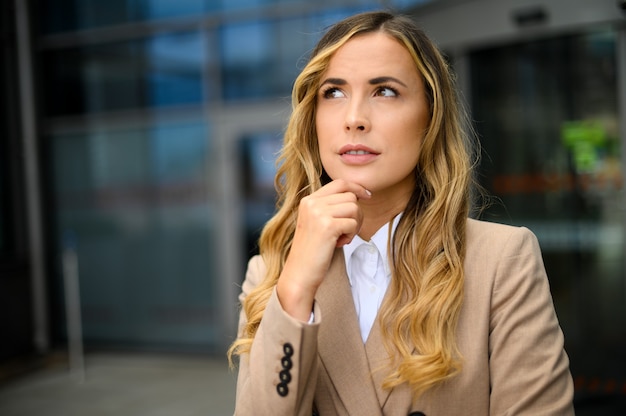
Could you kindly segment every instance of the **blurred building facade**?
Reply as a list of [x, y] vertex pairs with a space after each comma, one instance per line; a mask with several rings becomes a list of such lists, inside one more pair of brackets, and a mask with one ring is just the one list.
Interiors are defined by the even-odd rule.
[[626, 410], [626, 329], [626, 197], [624, 190], [626, 99], [626, 36], [622, 1], [514, 1], [476, 0], [444, 5], [435, 3], [415, 9], [415, 17], [447, 53], [456, 70], [471, 112], [474, 127], [483, 145], [483, 158], [479, 169], [481, 183], [496, 198], [482, 217], [488, 220], [526, 226], [536, 233], [540, 242], [556, 308], [564, 332], [576, 388], [577, 414], [624, 414]]
[[2, 116], [1, 247], [3, 273], [0, 291], [7, 318], [1, 331], [14, 341], [1, 347], [0, 360], [30, 349], [43, 352], [65, 343], [67, 306], [65, 253], [77, 253], [83, 337], [91, 346], [223, 353], [233, 338], [237, 317], [236, 296], [257, 233], [273, 210], [274, 156], [288, 112], [291, 86], [308, 53], [326, 27], [351, 13], [384, 7], [405, 8], [420, 0], [357, 0], [308, 2], [300, 0], [182, 0], [177, 2], [158, 0], [28, 0], [3, 2]]
[[368, 9], [391, 8], [410, 14], [444, 50], [455, 71], [484, 150], [479, 179], [495, 200], [483, 216], [487, 220], [529, 226], [539, 237], [572, 364], [580, 407], [589, 400], [626, 401], [626, 198], [623, 185], [626, 108], [626, 36], [624, 14], [617, 0], [434, 0], [430, 1], [178, 0], [57, 0], [25, 1], [4, 2], [1, 7], [2, 51], [0, 74], [0, 330], [0, 362], [33, 352], [42, 353], [66, 345], [66, 323], [63, 253], [77, 253], [83, 335], [88, 346], [149, 350], [197, 351], [222, 354], [234, 334], [237, 317], [236, 299], [248, 257], [255, 251], [255, 238], [273, 209], [274, 158], [289, 111], [291, 84], [323, 29], [346, 15]]

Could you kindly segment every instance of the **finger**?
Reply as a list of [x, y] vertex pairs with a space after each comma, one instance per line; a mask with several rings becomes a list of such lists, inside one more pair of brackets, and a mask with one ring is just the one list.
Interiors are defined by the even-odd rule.
[[352, 204], [356, 205], [358, 198], [354, 193], [350, 192], [342, 192], [328, 195], [314, 197], [315, 203], [323, 204], [329, 206], [344, 204]]
[[350, 243], [357, 234], [360, 228], [360, 223], [357, 219], [349, 218], [345, 218], [337, 221], [341, 223], [339, 227], [343, 232], [341, 234], [337, 239], [336, 243], [336, 247], [338, 248]]
[[360, 207], [356, 203], [350, 202], [346, 202], [328, 206], [328, 212], [330, 216], [336, 219], [346, 218], [347, 219], [351, 218], [356, 220], [359, 225], [360, 225], [362, 217], [362, 213]]
[[352, 192], [345, 192], [340, 194], [334, 194], [320, 197], [311, 195], [303, 198], [300, 204], [300, 213], [303, 219], [307, 216], [310, 218], [322, 218], [327, 216], [333, 218], [354, 218], [359, 220], [361, 217], [361, 210], [356, 197]]
[[327, 195], [339, 193], [350, 192], [357, 196], [358, 199], [367, 199], [371, 198], [371, 192], [364, 187], [354, 182], [347, 181], [342, 179], [338, 179], [329, 183], [316, 192], [320, 195]]
[[346, 235], [342, 235], [337, 241], [336, 246], [338, 248], [340, 248], [350, 243], [354, 237], [354, 235], [350, 236], [352, 237]]

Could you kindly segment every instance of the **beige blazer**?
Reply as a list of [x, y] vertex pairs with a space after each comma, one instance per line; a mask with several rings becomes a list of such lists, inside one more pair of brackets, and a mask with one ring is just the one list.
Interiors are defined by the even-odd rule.
[[[316, 296], [314, 324], [298, 322], [283, 311], [274, 290], [250, 351], [240, 358], [235, 415], [265, 415], [269, 416], [318, 414], [322, 416], [351, 415], [424, 415], [428, 416], [483, 415], [573, 415], [573, 385], [561, 330], [556, 317], [538, 242], [529, 229], [468, 220], [464, 302], [459, 320], [457, 340], [463, 359], [462, 373], [414, 401], [409, 388], [403, 385], [389, 391], [381, 388], [384, 372], [378, 370], [387, 358], [379, 326], [375, 324], [365, 345], [362, 341], [341, 248], [337, 250], [328, 273]], [[250, 260], [240, 300], [265, 277], [265, 265], [258, 255]], [[247, 319], [242, 312], [240, 325]]]

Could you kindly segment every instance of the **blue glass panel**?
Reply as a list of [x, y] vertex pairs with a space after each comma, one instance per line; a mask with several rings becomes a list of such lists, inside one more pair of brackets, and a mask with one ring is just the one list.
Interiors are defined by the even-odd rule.
[[43, 56], [44, 73], [43, 92], [45, 116], [52, 116], [164, 106], [197, 104], [203, 101], [206, 88], [203, 82], [203, 69], [212, 62], [208, 52], [206, 37], [202, 32], [161, 35], [143, 40], [50, 51]]
[[56, 218], [58, 245], [62, 247], [62, 236], [69, 232], [76, 236], [80, 278], [84, 333], [87, 342], [96, 341], [103, 345], [120, 341], [127, 345], [149, 344], [153, 347], [193, 347], [209, 351], [223, 341], [218, 339], [220, 306], [217, 292], [216, 223], [210, 185], [211, 169], [215, 165], [207, 136], [207, 126], [200, 121], [196, 123], [170, 123], [132, 129], [108, 129], [72, 135], [58, 135], [51, 138], [53, 153], [54, 200], [58, 201]]
[[319, 31], [312, 29], [315, 18], [303, 18], [278, 21], [256, 21], [223, 27], [220, 36], [222, 63], [222, 93], [224, 101], [266, 97], [289, 96], [292, 84], [299, 71], [298, 64], [317, 40]]
[[276, 172], [276, 158], [282, 143], [282, 136], [280, 132], [265, 132], [245, 136], [239, 141], [238, 154], [242, 170], [241, 178], [242, 182], [240, 188], [243, 192], [243, 217], [240, 221], [243, 225], [244, 239], [246, 246], [246, 258], [258, 252], [258, 239], [263, 226], [271, 217], [275, 210], [276, 196], [274, 185], [274, 179]]
[[[97, 0], [39, 0], [41, 31], [46, 34], [96, 28], [100, 27], [160, 19], [187, 17], [195, 17], [205, 14], [263, 8], [273, 5], [291, 5], [304, 4], [309, 11], [312, 5], [306, 0], [154, 0], [109, 0], [105, 1]], [[435, 0], [369, 0], [333, 1], [318, 1], [315, 6], [318, 11], [322, 11], [345, 7], [387, 8], [391, 7], [399, 10], [416, 5], [428, 3]]]
[[219, 9], [219, 2], [215, 0], [135, 0], [138, 14], [142, 20], [147, 20], [172, 17], [195, 16], [202, 13], [214, 11]]
[[436, 1], [434, 0], [392, 0], [388, 2], [395, 8], [399, 10], [402, 9], [430, 3]]
[[222, 61], [222, 96], [225, 101], [285, 96], [289, 96], [293, 82], [308, 59], [308, 55], [320, 37], [329, 26], [341, 19], [358, 11], [366, 10], [366, 8], [343, 8], [335, 7], [321, 13], [295, 18], [276, 20], [257, 20], [223, 26], [219, 34], [220, 50]]
[[127, 22], [130, 18], [129, 13], [128, 0], [109, 0], [105, 2], [94, 0], [39, 0], [37, 6], [39, 11], [41, 30], [44, 34], [52, 33], [73, 31], [101, 26], [108, 24], [117, 24]]
[[[219, 1], [221, 9], [225, 11], [246, 9], [257, 8], [269, 5], [276, 4], [299, 3], [307, 3], [307, 0], [223, 0]], [[319, 7], [323, 7], [322, 3]], [[337, 0], [334, 1], [337, 3]]]
[[199, 103], [203, 101], [204, 93], [203, 76], [202, 72], [206, 65], [210, 63], [206, 41], [206, 37], [198, 34], [190, 35], [164, 35], [153, 38], [147, 42], [146, 54], [150, 60], [149, 78], [150, 104], [157, 107], [176, 104]]
[[42, 33], [49, 34], [95, 28], [163, 18], [191, 17], [218, 10], [221, 6], [219, 1], [213, 0], [111, 0], [104, 1], [99, 0], [39, 0], [38, 5]]
[[276, 51], [274, 47], [273, 25], [266, 22], [256, 22], [226, 26], [221, 30], [222, 78], [224, 99], [231, 99], [270, 96], [277, 92], [285, 93], [286, 89], [280, 86], [276, 89], [272, 86], [277, 83], [276, 68]]

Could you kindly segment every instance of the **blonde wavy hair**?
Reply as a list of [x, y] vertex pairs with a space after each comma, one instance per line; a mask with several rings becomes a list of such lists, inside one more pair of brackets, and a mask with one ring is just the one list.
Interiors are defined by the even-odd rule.
[[471, 202], [473, 156], [468, 135], [464, 134], [465, 115], [457, 97], [453, 76], [439, 50], [409, 18], [384, 12], [367, 12], [347, 18], [329, 29], [316, 46], [308, 63], [296, 80], [292, 92], [292, 113], [285, 132], [275, 183], [278, 195], [277, 212], [264, 227], [259, 242], [260, 252], [267, 267], [266, 279], [244, 299], [242, 307], [248, 319], [238, 338], [230, 347], [228, 356], [232, 363], [233, 356], [249, 352], [267, 303], [288, 256], [294, 235], [299, 202], [303, 197], [316, 191], [329, 180], [320, 160], [315, 124], [317, 95], [321, 79], [334, 52], [356, 35], [380, 31], [396, 39], [406, 47], [424, 81], [431, 119], [421, 147], [418, 164], [415, 170], [416, 186], [400, 220], [391, 243], [392, 278], [388, 293], [378, 315], [391, 362], [383, 387], [389, 389], [406, 382], [412, 389], [415, 397], [458, 373], [461, 368], [461, 358], [456, 341], [456, 329], [463, 299], [465, 243], [465, 230]]

